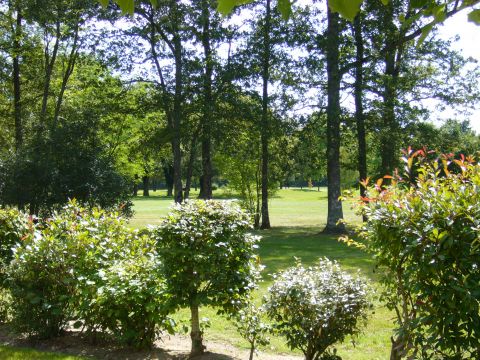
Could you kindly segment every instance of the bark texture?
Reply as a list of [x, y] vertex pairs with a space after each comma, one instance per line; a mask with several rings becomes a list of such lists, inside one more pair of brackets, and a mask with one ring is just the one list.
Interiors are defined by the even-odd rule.
[[327, 168], [328, 190], [328, 206], [327, 225], [323, 232], [332, 233], [341, 233], [345, 231], [344, 223], [338, 223], [343, 217], [343, 212], [342, 203], [339, 198], [341, 194], [340, 157], [340, 118], [341, 114], [340, 101], [340, 90], [341, 74], [339, 68], [339, 57], [340, 35], [339, 14], [331, 12], [327, 3], [328, 11], [327, 50], [327, 63], [328, 83], [327, 90], [328, 94], [327, 115]]
[[269, 115], [268, 111], [269, 103], [268, 85], [270, 78], [270, 73], [271, 41], [270, 37], [271, 23], [271, 0], [266, 0], [266, 11], [263, 38], [263, 64], [262, 75], [263, 85], [262, 108], [261, 131], [262, 170], [261, 177], [261, 194], [262, 198], [261, 203], [261, 229], [269, 229], [271, 228], [269, 216], [268, 199], [269, 200], [268, 192], [269, 172], [269, 148], [268, 150], [270, 136]]

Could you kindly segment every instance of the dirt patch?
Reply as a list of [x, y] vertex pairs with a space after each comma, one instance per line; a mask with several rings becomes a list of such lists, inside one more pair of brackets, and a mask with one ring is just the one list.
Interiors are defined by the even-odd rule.
[[[31, 339], [19, 336], [12, 333], [6, 325], [0, 328], [0, 344], [21, 347], [27, 347], [42, 351], [54, 352], [85, 357], [95, 359], [128, 360], [181, 360], [189, 358], [190, 342], [190, 338], [182, 335], [166, 336], [156, 342], [154, 348], [150, 350], [137, 350], [118, 346], [106, 341], [98, 341], [94, 345], [90, 339], [77, 332], [67, 332], [64, 336], [49, 340], [39, 340]], [[200, 360], [244, 360], [249, 358], [249, 351], [242, 349], [238, 349], [230, 344], [208, 341], [204, 341], [208, 351], [204, 355], [194, 358]], [[260, 352], [255, 359], [274, 360], [298, 360], [303, 358], [297, 356]]]

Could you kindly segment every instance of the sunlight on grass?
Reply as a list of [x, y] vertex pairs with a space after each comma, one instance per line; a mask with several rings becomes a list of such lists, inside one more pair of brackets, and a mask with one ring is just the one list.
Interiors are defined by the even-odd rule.
[[[320, 257], [324, 256], [339, 261], [343, 268], [353, 273], [359, 270], [363, 276], [369, 279], [375, 288], [379, 285], [376, 283], [377, 275], [373, 271], [371, 259], [364, 253], [337, 241], [335, 236], [320, 234], [326, 222], [327, 208], [327, 193], [325, 188], [315, 189], [289, 189], [279, 190], [271, 200], [270, 207], [272, 230], [256, 232], [262, 236], [259, 252], [261, 261], [266, 267], [263, 275], [264, 281], [255, 295], [259, 303], [271, 282], [271, 274], [293, 265], [296, 257], [300, 258], [305, 265], [313, 264]], [[377, 303], [373, 313], [363, 334], [354, 342], [350, 338], [338, 347], [339, 354], [345, 360], [378, 360], [388, 358], [390, 345], [389, 340], [393, 327], [393, 314]], [[136, 197], [134, 201], [135, 216], [130, 223], [132, 227], [143, 227], [149, 224], [157, 225], [168, 212], [168, 208], [173, 204], [171, 198], [166, 198], [164, 191], [158, 191], [149, 198]], [[248, 344], [240, 338], [232, 324], [223, 317], [216, 315], [216, 310], [204, 307], [201, 311], [201, 317], [209, 318], [211, 327], [205, 330], [205, 338], [229, 343], [242, 348], [248, 348]], [[282, 338], [274, 337], [271, 346], [264, 351], [272, 352], [291, 353]], [[361, 220], [354, 213], [351, 204], [347, 203], [344, 206], [344, 215], [348, 224], [359, 224]], [[188, 324], [189, 312], [186, 308], [174, 315], [176, 321]], [[225, 198], [225, 193], [217, 190], [216, 197]], [[195, 192], [191, 197], [196, 197]]]
[[84, 360], [87, 358], [74, 356], [55, 353], [43, 352], [27, 349], [16, 348], [12, 347], [0, 346], [0, 359], [5, 360], [23, 360], [27, 359], [42, 360]]

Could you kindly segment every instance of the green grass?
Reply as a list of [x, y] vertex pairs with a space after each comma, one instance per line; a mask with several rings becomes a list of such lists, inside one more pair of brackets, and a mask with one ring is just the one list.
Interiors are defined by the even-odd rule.
[[74, 356], [55, 353], [35, 351], [35, 350], [3, 346], [0, 346], [0, 359], [5, 360], [24, 360], [28, 359], [41, 360], [81, 360], [86, 358]]
[[[371, 259], [364, 253], [337, 241], [336, 237], [320, 233], [326, 222], [327, 206], [326, 189], [322, 188], [319, 193], [316, 189], [288, 189], [278, 191], [271, 201], [270, 210], [272, 230], [257, 232], [262, 238], [259, 251], [262, 263], [266, 266], [264, 273], [264, 281], [256, 295], [259, 300], [271, 283], [270, 274], [294, 265], [294, 257], [300, 257], [305, 264], [312, 264], [320, 257], [326, 256], [339, 262], [348, 271], [354, 272], [358, 270], [377, 287], [376, 276], [373, 272]], [[337, 347], [344, 360], [378, 360], [388, 358], [390, 345], [389, 341], [393, 326], [392, 321], [393, 315], [378, 303], [364, 332], [354, 343], [349, 339]], [[158, 193], [149, 199], [137, 197], [134, 202], [136, 214], [130, 225], [134, 227], [142, 227], [148, 224], [158, 224], [163, 216], [167, 214], [168, 208], [172, 203], [170, 199], [163, 197]], [[231, 324], [223, 318], [216, 315], [214, 309], [203, 308], [200, 316], [210, 318], [211, 327], [206, 330], [205, 337], [212, 340], [228, 342], [240, 347], [247, 348], [247, 343], [240, 338]], [[361, 221], [355, 214], [348, 202], [344, 207], [345, 220], [352, 225]], [[290, 352], [282, 338], [273, 338], [271, 352]], [[189, 314], [187, 310], [181, 310], [175, 317], [177, 321], [188, 322]], [[226, 194], [220, 193], [218, 197], [224, 198]]]

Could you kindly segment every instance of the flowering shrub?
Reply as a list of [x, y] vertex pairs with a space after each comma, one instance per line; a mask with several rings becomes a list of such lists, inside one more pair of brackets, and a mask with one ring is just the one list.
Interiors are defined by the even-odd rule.
[[255, 251], [258, 238], [248, 233], [251, 228], [250, 216], [231, 201], [203, 201], [197, 200], [175, 205], [165, 221], [153, 231], [157, 240], [159, 254], [162, 260], [162, 267], [172, 302], [176, 307], [189, 307], [191, 311], [192, 356], [204, 351], [199, 321], [198, 310], [200, 305], [210, 305], [215, 306], [226, 312], [236, 311], [236, 306], [256, 285], [258, 275], [257, 256]]
[[337, 263], [324, 258], [319, 260], [318, 265], [305, 268], [299, 261], [295, 266], [274, 276], [275, 280], [269, 291], [269, 297], [266, 303], [267, 313], [275, 323], [274, 327], [281, 335], [285, 336], [289, 347], [293, 349], [300, 349], [304, 354], [306, 360], [319, 359], [331, 345], [344, 340], [347, 335], [354, 335], [358, 333], [362, 324], [366, 320], [368, 311], [371, 305], [368, 299], [368, 289], [366, 283], [361, 278], [352, 276], [343, 271]]
[[480, 358], [480, 205], [480, 165], [474, 163], [472, 158], [461, 157], [456, 159], [451, 155], [434, 156], [423, 151], [408, 150], [404, 159], [407, 172], [405, 179], [396, 176], [389, 187], [376, 186], [370, 187], [363, 212], [368, 220], [361, 230], [362, 242], [347, 240], [372, 254], [382, 278], [385, 290], [383, 296], [387, 304], [397, 315], [397, 335], [392, 341], [392, 359], [398, 359], [410, 355], [416, 358], [435, 356], [442, 358], [469, 359]]
[[26, 237], [32, 234], [33, 227], [33, 223], [29, 220], [28, 215], [13, 208], [0, 208], [0, 282], [4, 281], [4, 276], [5, 269], [13, 258], [13, 253], [12, 248], [16, 245], [20, 243], [22, 238]]
[[55, 213], [35, 230], [33, 236], [27, 238], [14, 248], [14, 257], [8, 269], [8, 283], [13, 299], [13, 319], [17, 329], [28, 334], [50, 337], [59, 335], [71, 320], [76, 320], [76, 326], [81, 326], [91, 333], [99, 331], [110, 332], [119, 340], [135, 346], [150, 346], [158, 333], [158, 326], [165, 324], [167, 311], [164, 305], [164, 280], [156, 270], [159, 266], [154, 242], [150, 238], [126, 227], [123, 219], [116, 214], [97, 209], [86, 209], [72, 202], [61, 211]]

